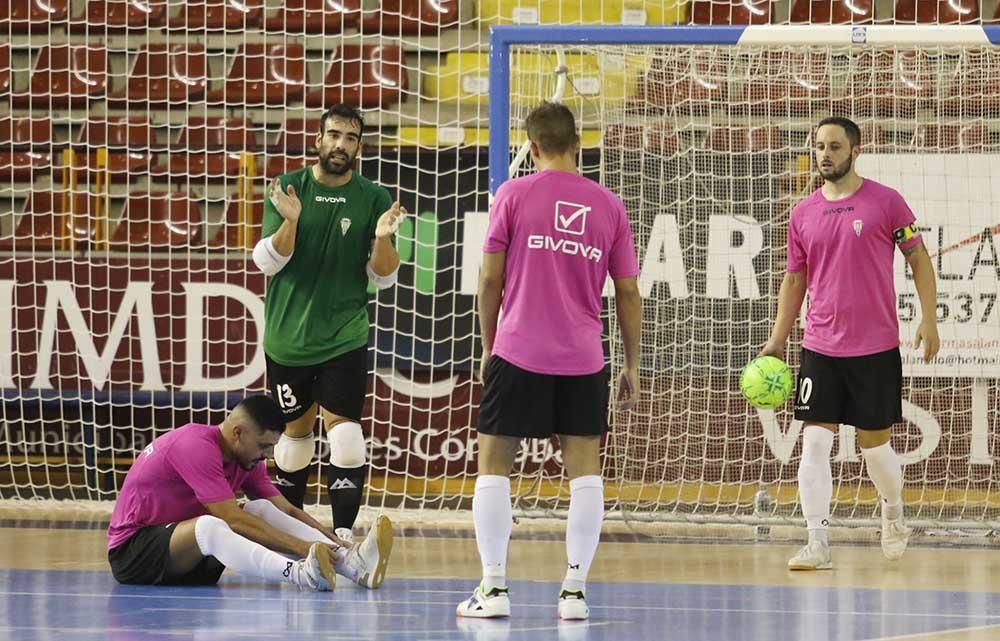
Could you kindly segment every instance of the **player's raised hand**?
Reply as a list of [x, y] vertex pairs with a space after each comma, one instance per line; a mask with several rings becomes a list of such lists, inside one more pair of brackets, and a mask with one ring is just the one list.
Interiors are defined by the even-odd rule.
[[914, 341], [914, 347], [918, 350], [923, 343], [923, 359], [925, 363], [929, 363], [938, 353], [940, 346], [940, 340], [937, 327], [936, 319], [933, 318], [927, 319], [922, 320], [917, 329]]
[[634, 407], [639, 395], [639, 374], [637, 368], [624, 368], [619, 376], [616, 402], [617, 400], [617, 408], [624, 411], [629, 411]]
[[275, 178], [272, 182], [269, 188], [268, 195], [271, 202], [283, 218], [291, 222], [297, 222], [301, 214], [302, 206], [293, 185], [289, 185], [287, 193], [283, 190], [279, 179]]
[[389, 209], [381, 215], [377, 223], [375, 234], [376, 238], [390, 238], [398, 229], [400, 224], [405, 217], [407, 213], [406, 209], [400, 205], [399, 201], [395, 201]]

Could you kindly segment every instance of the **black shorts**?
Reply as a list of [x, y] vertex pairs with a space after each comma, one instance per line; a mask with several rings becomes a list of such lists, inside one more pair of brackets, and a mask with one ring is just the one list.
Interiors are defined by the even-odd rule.
[[802, 348], [794, 411], [794, 418], [804, 421], [849, 424], [863, 430], [882, 430], [902, 420], [902, 369], [900, 353], [898, 348], [870, 355], [854, 357], [831, 357]]
[[367, 361], [368, 346], [364, 346], [331, 359], [323, 363], [309, 366], [289, 366], [281, 365], [265, 355], [268, 383], [273, 398], [277, 401], [287, 421], [291, 421], [302, 417], [316, 403], [333, 414], [356, 421], [360, 421], [363, 409], [368, 380]]
[[547, 438], [554, 434], [585, 436], [601, 435], [608, 430], [609, 375], [606, 370], [583, 376], [567, 376], [540, 374], [522, 369], [495, 355], [487, 363], [483, 394], [479, 412], [478, 431], [484, 434], [525, 438]]
[[207, 556], [192, 570], [183, 576], [175, 577], [168, 577], [166, 572], [169, 561], [169, 543], [176, 524], [147, 526], [139, 530], [123, 543], [108, 551], [108, 557], [114, 578], [121, 584], [148, 585], [215, 585], [226, 568], [213, 556]]

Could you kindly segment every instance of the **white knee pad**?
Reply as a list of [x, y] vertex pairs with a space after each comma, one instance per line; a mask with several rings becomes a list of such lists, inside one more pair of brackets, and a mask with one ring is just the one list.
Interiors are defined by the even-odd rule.
[[274, 512], [281, 512], [270, 500], [264, 499], [257, 499], [250, 501], [243, 505], [243, 509], [245, 512], [262, 519], [266, 520], [265, 515]]
[[277, 467], [286, 472], [294, 472], [304, 469], [311, 463], [315, 451], [314, 438], [312, 434], [301, 437], [291, 437], [283, 433], [274, 447], [274, 459]]
[[353, 468], [365, 466], [367, 450], [364, 436], [360, 424], [348, 421], [339, 423], [332, 427], [326, 434], [331, 448], [330, 461], [333, 466], [344, 468]]
[[195, 525], [195, 538], [199, 549], [203, 555], [208, 556], [214, 555], [218, 550], [220, 543], [218, 536], [223, 532], [230, 529], [229, 525], [222, 519], [209, 515], [204, 515], [197, 518]]

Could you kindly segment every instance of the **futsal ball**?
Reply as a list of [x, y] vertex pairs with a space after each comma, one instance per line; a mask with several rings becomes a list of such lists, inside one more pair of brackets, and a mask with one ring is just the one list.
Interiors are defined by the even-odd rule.
[[793, 377], [792, 372], [788, 365], [780, 359], [773, 356], [768, 355], [756, 358], [749, 363], [743, 370], [740, 377], [740, 390], [751, 406], [760, 409], [773, 409], [782, 405], [791, 396], [793, 389]]

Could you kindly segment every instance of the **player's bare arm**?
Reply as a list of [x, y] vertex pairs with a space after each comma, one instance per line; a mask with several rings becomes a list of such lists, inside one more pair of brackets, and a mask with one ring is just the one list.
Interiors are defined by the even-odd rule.
[[399, 254], [392, 242], [392, 238], [407, 213], [406, 209], [396, 200], [389, 209], [381, 215], [377, 222], [370, 260], [367, 265], [377, 276], [386, 277], [394, 273], [398, 267], [400, 262]]
[[308, 555], [311, 544], [275, 528], [263, 520], [245, 511], [239, 507], [235, 499], [231, 499], [213, 503], [205, 504], [205, 508], [211, 515], [223, 520], [234, 532], [270, 549], [282, 553], [292, 554], [302, 558]]
[[277, 495], [267, 499], [281, 511], [290, 516], [321, 532], [325, 536], [330, 539], [335, 543], [349, 549], [351, 544], [336, 536], [334, 532], [319, 522], [306, 512], [290, 503], [283, 495]]
[[936, 279], [930, 257], [923, 242], [919, 241], [914, 245], [902, 251], [913, 274], [914, 280], [921, 306], [921, 320], [914, 338], [914, 347], [918, 349], [923, 346], [923, 362], [930, 362], [938, 353], [940, 346], [940, 340], [937, 327], [936, 308], [937, 300]]
[[483, 254], [483, 263], [480, 274], [477, 302], [480, 325], [483, 354], [480, 369], [480, 380], [483, 380], [486, 365], [492, 353], [493, 344], [496, 334], [499, 314], [502, 298], [506, 265], [506, 252], [488, 252]]
[[282, 256], [290, 256], [294, 250], [298, 222], [302, 211], [302, 205], [296, 193], [294, 186], [289, 185], [286, 192], [282, 187], [280, 179], [275, 178], [270, 185], [268, 192], [269, 199], [284, 220], [278, 230], [272, 235], [271, 240], [274, 247]]
[[771, 334], [766, 344], [760, 351], [759, 355], [771, 355], [782, 359], [789, 335], [799, 314], [805, 296], [807, 285], [807, 273], [805, 269], [797, 272], [786, 272], [779, 290], [777, 315]]
[[639, 369], [641, 325], [642, 316], [641, 299], [636, 277], [614, 279], [616, 314], [624, 345], [624, 367], [619, 376], [617, 395], [618, 409], [631, 410], [638, 398], [640, 391]]

